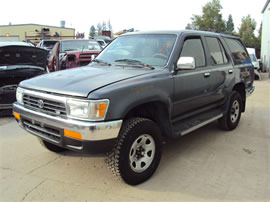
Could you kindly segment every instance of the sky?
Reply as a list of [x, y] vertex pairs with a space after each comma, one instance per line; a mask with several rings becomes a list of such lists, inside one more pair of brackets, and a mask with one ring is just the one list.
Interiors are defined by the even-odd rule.
[[[202, 7], [211, 0], [168, 0], [164, 1], [152, 0], [102, 0], [97, 1], [89, 0], [68, 1], [58, 0], [10, 0], [1, 2], [0, 25], [6, 25], [10, 23], [15, 24], [26, 24], [30, 23], [55, 26], [60, 26], [60, 21], [66, 21], [66, 27], [76, 28], [76, 32], [83, 32], [88, 36], [91, 25], [95, 26], [99, 23], [110, 21], [114, 32], [132, 28], [136, 30], [178, 30], [185, 29], [186, 25], [191, 22], [191, 18], [193, 14], [202, 15]], [[227, 20], [230, 13], [232, 15], [236, 32], [240, 26], [242, 18], [250, 14], [253, 19], [257, 22], [257, 29], [258, 31], [263, 16], [261, 12], [267, 0], [220, 0], [222, 7], [222, 13], [223, 19]]]

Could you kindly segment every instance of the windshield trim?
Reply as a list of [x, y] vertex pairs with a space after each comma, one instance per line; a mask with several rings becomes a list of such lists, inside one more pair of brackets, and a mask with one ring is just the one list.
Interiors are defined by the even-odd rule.
[[170, 33], [139, 33], [141, 34], [127, 35], [123, 35], [119, 36], [119, 38], [122, 37], [132, 36], [147, 35], [170, 35], [175, 36], [175, 39], [173, 47], [167, 61], [164, 65], [160, 66], [154, 65], [150, 65], [156, 68], [164, 68], [168, 67], [172, 57], [173, 57], [173, 54], [175, 51], [176, 46], [179, 36], [178, 34]]

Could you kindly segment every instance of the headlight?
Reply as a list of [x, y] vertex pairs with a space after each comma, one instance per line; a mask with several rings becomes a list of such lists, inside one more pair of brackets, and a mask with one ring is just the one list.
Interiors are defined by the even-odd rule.
[[110, 101], [106, 99], [102, 100], [90, 100], [92, 101], [86, 100], [82, 100], [68, 99], [67, 102], [68, 116], [72, 118], [78, 119], [89, 120], [95, 120], [93, 121], [100, 120], [104, 120], [108, 108], [109, 102]]
[[16, 99], [18, 103], [23, 104], [23, 89], [21, 88], [17, 88], [16, 93]]

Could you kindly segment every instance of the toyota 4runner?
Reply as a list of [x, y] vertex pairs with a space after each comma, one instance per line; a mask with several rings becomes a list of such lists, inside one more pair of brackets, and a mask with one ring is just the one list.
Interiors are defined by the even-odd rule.
[[185, 31], [138, 32], [125, 34], [116, 39], [103, 50], [89, 66], [47, 74], [21, 82], [17, 90], [17, 101], [13, 106], [13, 113], [20, 126], [27, 131], [38, 137], [42, 145], [52, 152], [61, 152], [67, 149], [75, 151], [100, 152], [109, 151], [107, 162], [113, 173], [123, 179], [126, 183], [136, 185], [150, 178], [157, 168], [161, 158], [163, 137], [177, 138], [187, 134], [217, 119], [221, 129], [232, 130], [238, 126], [241, 115], [245, 110], [247, 96], [253, 92], [254, 69], [245, 47], [239, 37], [225, 34], [199, 31]]

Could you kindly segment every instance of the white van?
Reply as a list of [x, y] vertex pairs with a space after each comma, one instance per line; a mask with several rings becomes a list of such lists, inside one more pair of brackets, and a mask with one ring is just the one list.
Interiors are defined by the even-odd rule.
[[260, 66], [259, 65], [259, 61], [257, 60], [255, 52], [255, 48], [247, 48], [248, 53], [251, 59], [253, 65], [255, 69], [259, 70]]
[[248, 53], [252, 63], [254, 67], [255, 79], [261, 80], [261, 76], [259, 72], [258, 72], [260, 67], [259, 62], [256, 57], [255, 48], [247, 48]]

